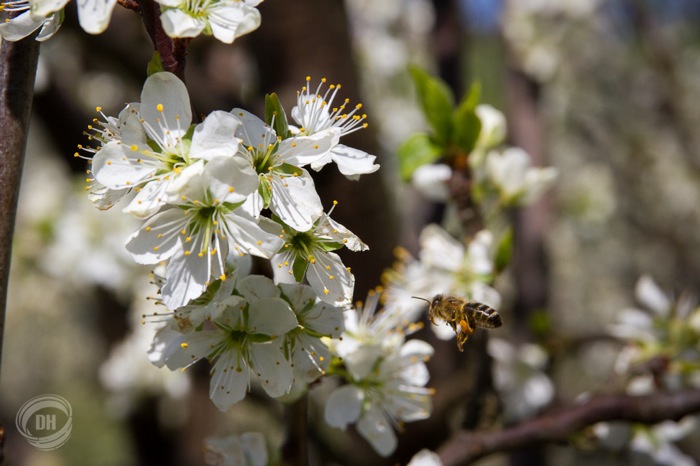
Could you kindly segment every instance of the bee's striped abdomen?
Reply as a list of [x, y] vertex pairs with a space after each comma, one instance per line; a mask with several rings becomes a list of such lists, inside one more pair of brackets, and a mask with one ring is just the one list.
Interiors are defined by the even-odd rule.
[[477, 326], [485, 328], [496, 328], [501, 326], [503, 322], [501, 316], [496, 310], [485, 304], [477, 302], [467, 302], [464, 306], [464, 310], [466, 314], [470, 314], [472, 315]]

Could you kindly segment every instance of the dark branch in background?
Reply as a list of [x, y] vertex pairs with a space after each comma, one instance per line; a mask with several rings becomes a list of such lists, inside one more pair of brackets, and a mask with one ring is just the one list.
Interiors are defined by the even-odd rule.
[[153, 0], [140, 0], [140, 9], [145, 27], [154, 45], [155, 50], [159, 52], [161, 61], [165, 71], [169, 71], [185, 82], [185, 68], [187, 51], [187, 47], [191, 41], [191, 38], [179, 39], [174, 39], [168, 36], [164, 30], [160, 18], [160, 5]]
[[309, 438], [308, 394], [304, 394], [301, 398], [284, 407], [286, 419], [285, 424], [287, 429], [282, 450], [283, 463], [287, 466], [303, 466], [309, 464], [308, 446]]
[[642, 396], [614, 395], [602, 395], [591, 398], [588, 402], [571, 406], [555, 413], [546, 414], [532, 420], [523, 422], [514, 427], [495, 432], [477, 432], [461, 431], [457, 433], [439, 449], [438, 453], [445, 466], [451, 466], [467, 464], [495, 452], [510, 451], [539, 444], [566, 441], [571, 435], [580, 431], [585, 427], [602, 421], [622, 421], [651, 424], [667, 420], [678, 420], [687, 415], [700, 412], [700, 390], [687, 390], [673, 393], [659, 393]]

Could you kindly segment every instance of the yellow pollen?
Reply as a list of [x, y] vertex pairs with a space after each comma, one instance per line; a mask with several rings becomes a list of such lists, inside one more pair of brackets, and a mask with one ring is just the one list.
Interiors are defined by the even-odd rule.
[[224, 273], [222, 274], [221, 274], [219, 278], [223, 281], [225, 281], [227, 277], [225, 273]]
[[329, 279], [332, 280], [335, 278], [333, 275], [329, 275]]
[[159, 247], [158, 246], [154, 246], [153, 250], [156, 251], [160, 250], [159, 249]]
[[296, 142], [292, 142], [292, 147], [296, 147], [297, 145], [297, 143]]
[[200, 258], [204, 256], [204, 255], [201, 251], [199, 254], [198, 252], [198, 257], [200, 257]]
[[231, 193], [233, 193], [235, 191], [233, 187], [229, 187], [229, 190], [227, 190]]
[[311, 80], [311, 76], [306, 76], [306, 80], [307, 82]]
[[329, 290], [328, 289], [324, 287], [324, 294], [327, 295], [329, 294]]
[[102, 111], [102, 107], [98, 106], [97, 105], [96, 110], [97, 112], [101, 112]]
[[186, 242], [190, 242], [191, 241], [191, 237], [188, 236], [185, 240]]
[[318, 149], [319, 146], [316, 144], [314, 144], [313, 147], [314, 149]]
[[151, 227], [149, 226], [145, 228], [146, 233], [147, 232], [151, 231]]
[[134, 144], [130, 146], [130, 148], [132, 151], [136, 151], [138, 150], [138, 146], [135, 144]]
[[186, 349], [188, 347], [188, 343], [184, 342], [183, 342], [180, 344], [181, 348]]
[[189, 256], [191, 253], [192, 252], [188, 250], [184, 252], [185, 257], [186, 256]]
[[159, 103], [156, 107], [157, 111], [162, 113], [164, 109], [163, 105]]

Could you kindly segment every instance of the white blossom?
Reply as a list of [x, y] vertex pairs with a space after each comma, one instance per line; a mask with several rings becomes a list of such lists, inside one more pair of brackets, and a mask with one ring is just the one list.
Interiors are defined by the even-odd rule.
[[[321, 94], [326, 79], [322, 79], [315, 91], [311, 91], [310, 85], [311, 77], [307, 76], [306, 83], [302, 90], [297, 92], [297, 104], [291, 111], [292, 118], [302, 127], [293, 129], [300, 135], [309, 136], [333, 128], [337, 128], [342, 136], [367, 127], [366, 119], [368, 115], [359, 113], [363, 104], [357, 104], [351, 109], [346, 109], [350, 99], [346, 99], [339, 105], [333, 108], [333, 102], [338, 92], [341, 88], [341, 84], [331, 84], [325, 92]], [[356, 180], [363, 174], [373, 173], [379, 169], [379, 165], [374, 163], [376, 157], [358, 149], [341, 144], [335, 144], [323, 157], [311, 162], [311, 168], [317, 171], [330, 162], [335, 162], [340, 172], [350, 179]]]
[[292, 386], [293, 376], [292, 367], [284, 352], [284, 335], [298, 326], [298, 322], [288, 303], [279, 297], [279, 289], [268, 278], [253, 275], [241, 279], [237, 287], [239, 294], [228, 297], [224, 302], [227, 306], [219, 318], [208, 323], [202, 330], [181, 334], [169, 326], [158, 332], [151, 348], [151, 361], [158, 366], [166, 365], [171, 370], [188, 367], [199, 359], [206, 358], [214, 363], [211, 373], [210, 398], [220, 411], [225, 411], [244, 398], [250, 386], [251, 375], [255, 374], [268, 395], [275, 398], [287, 394]]
[[546, 406], [554, 397], [555, 388], [551, 380], [543, 371], [548, 359], [546, 354], [542, 348], [534, 344], [524, 344], [517, 348], [501, 338], [490, 338], [488, 342], [488, 353], [494, 360], [493, 372], [494, 384], [501, 395], [505, 405], [505, 416], [510, 420], [520, 420], [534, 414], [540, 409]]
[[351, 303], [355, 280], [353, 275], [343, 263], [340, 257], [331, 251], [339, 249], [344, 246], [354, 251], [363, 251], [369, 249], [359, 238], [342, 225], [332, 220], [328, 214], [322, 214], [309, 231], [296, 231], [288, 227], [283, 232], [284, 246], [278, 254], [272, 258], [276, 281], [280, 282], [299, 281], [305, 276], [311, 286], [321, 299], [330, 304], [337, 306], [343, 306]]
[[221, 42], [231, 44], [237, 38], [255, 30], [260, 26], [261, 20], [260, 12], [255, 8], [263, 0], [156, 0], [162, 7], [161, 20], [165, 32], [171, 37], [178, 38], [195, 37], [201, 34], [212, 35]]
[[233, 435], [223, 438], [213, 437], [209, 437], [204, 440], [205, 461], [207, 465], [216, 466], [268, 466], [268, 455], [264, 436], [258, 432], [247, 432], [240, 435]]
[[263, 207], [267, 207], [287, 225], [298, 231], [307, 231], [322, 214], [323, 208], [312, 178], [303, 167], [321, 157], [338, 141], [338, 132], [332, 128], [308, 137], [293, 137], [285, 139], [278, 138], [274, 129], [252, 114], [244, 110], [236, 108], [231, 112], [244, 123], [236, 131], [236, 136], [242, 140], [238, 155], [246, 159], [260, 177], [260, 185], [253, 212], [259, 212]]

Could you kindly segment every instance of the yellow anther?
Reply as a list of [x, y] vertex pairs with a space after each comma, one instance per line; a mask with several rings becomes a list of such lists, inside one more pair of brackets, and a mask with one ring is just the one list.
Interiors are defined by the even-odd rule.
[[102, 111], [102, 107], [98, 106], [97, 105], [96, 110], [97, 112], [101, 112]]
[[164, 110], [164, 109], [163, 105], [159, 103], [156, 107], [157, 111], [162, 113]]

